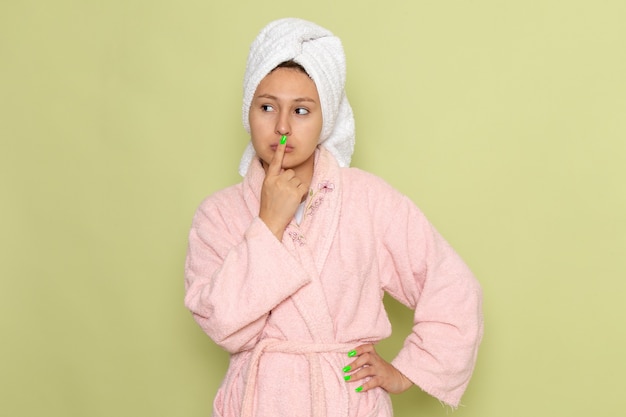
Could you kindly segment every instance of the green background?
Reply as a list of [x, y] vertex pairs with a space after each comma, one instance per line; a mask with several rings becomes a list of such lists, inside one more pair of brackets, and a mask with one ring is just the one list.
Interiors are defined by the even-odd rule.
[[[475, 373], [457, 417], [623, 415], [626, 338], [626, 23], [626, 1], [609, 1], [338, 1], [194, 1], [119, 0], [111, 1], [1, 1], [0, 6], [0, 416], [208, 416], [214, 394], [226, 368], [227, 356], [200, 331], [183, 305], [183, 263], [190, 220], [202, 197], [238, 181], [237, 163], [248, 138], [240, 122], [241, 86], [248, 46], [263, 25], [278, 17], [297, 16], [316, 21], [342, 37], [348, 60], [348, 92], [357, 118], [357, 147], [353, 165], [380, 175], [414, 200], [472, 268], [484, 287], [486, 331]], [[450, 411], [415, 387], [394, 399], [397, 416], [447, 416]], [[390, 359], [410, 327], [410, 312], [390, 301], [395, 336], [380, 347]]]

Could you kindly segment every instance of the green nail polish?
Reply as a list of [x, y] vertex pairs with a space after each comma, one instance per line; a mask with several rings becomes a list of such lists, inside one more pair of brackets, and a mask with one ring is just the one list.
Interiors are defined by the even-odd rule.
[[352, 368], [348, 365], [349, 366], [345, 366], [342, 370], [345, 374], [345, 372], [349, 372], [351, 369]]
[[285, 135], [284, 135], [281, 137], [280, 144], [285, 144], [287, 140], [287, 136]]
[[357, 392], [361, 392], [363, 390], [363, 386], [360, 386], [356, 388], [355, 391]]
[[351, 375], [345, 375], [344, 378], [345, 381], [349, 381], [351, 379]]
[[348, 352], [348, 357], [352, 357], [356, 356], [356, 350], [352, 350]]

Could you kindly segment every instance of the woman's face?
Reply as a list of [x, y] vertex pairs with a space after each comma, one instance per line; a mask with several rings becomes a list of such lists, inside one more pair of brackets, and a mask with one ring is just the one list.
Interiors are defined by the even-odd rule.
[[288, 136], [282, 165], [283, 169], [293, 169], [297, 172], [305, 170], [312, 172], [315, 150], [318, 143], [322, 127], [322, 117], [321, 104], [315, 83], [304, 73], [297, 69], [291, 68], [277, 68], [265, 77], [258, 86], [252, 101], [249, 116], [252, 143], [257, 155], [261, 158], [266, 169], [272, 159], [282, 135]]

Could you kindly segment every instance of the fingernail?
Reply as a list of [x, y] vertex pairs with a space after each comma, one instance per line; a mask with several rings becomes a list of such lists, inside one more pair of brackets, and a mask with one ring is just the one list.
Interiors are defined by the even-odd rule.
[[287, 136], [285, 135], [284, 135], [281, 137], [280, 144], [285, 144], [287, 140]]
[[344, 378], [345, 381], [349, 381], [351, 379], [351, 375], [345, 375]]
[[361, 392], [363, 390], [363, 386], [360, 386], [356, 388], [355, 391], [357, 392]]
[[352, 350], [348, 352], [348, 357], [354, 357], [356, 354], [356, 350]]
[[349, 372], [351, 369], [352, 368], [348, 365], [349, 366], [345, 366], [342, 370], [345, 374], [345, 372]]

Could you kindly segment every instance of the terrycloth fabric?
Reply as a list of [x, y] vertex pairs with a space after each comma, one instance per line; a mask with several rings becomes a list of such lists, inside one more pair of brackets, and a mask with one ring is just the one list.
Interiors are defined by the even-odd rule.
[[469, 269], [412, 202], [376, 177], [354, 168], [340, 168], [330, 153], [321, 147], [316, 157], [312, 189], [301, 225], [290, 223], [281, 243], [258, 217], [264, 171], [257, 159], [253, 161], [243, 182], [214, 194], [203, 202], [195, 215], [190, 233], [186, 270], [186, 304], [201, 327], [213, 340], [231, 354], [230, 366], [214, 402], [214, 415], [218, 417], [261, 416], [392, 416], [389, 394], [379, 388], [363, 393], [353, 391], [362, 382], [344, 382], [342, 368], [352, 360], [344, 352], [363, 343], [375, 343], [389, 336], [392, 330], [382, 302], [383, 293], [387, 292], [414, 311], [414, 327], [392, 364], [417, 385], [443, 402], [456, 408], [470, 379], [482, 334], [481, 289]]
[[[285, 341], [278, 339], [271, 339], [267, 338], [258, 342], [253, 351], [248, 369], [248, 378], [246, 382], [242, 404], [241, 417], [248, 417], [253, 416], [253, 407], [255, 390], [258, 388], [257, 382], [259, 362], [263, 354], [270, 352], [278, 352], [305, 356], [309, 362], [309, 369], [311, 393], [311, 417], [322, 417], [326, 415], [325, 413], [327, 405], [323, 388], [323, 376], [319, 353], [341, 352], [347, 354], [354, 346], [346, 344], [334, 344], [324, 343], [320, 344]], [[344, 385], [343, 393], [347, 398], [347, 385]]]
[[[245, 129], [250, 133], [249, 110], [255, 92], [260, 82], [278, 65], [286, 61], [292, 60], [303, 66], [316, 85], [321, 103], [323, 124], [319, 142], [331, 152], [343, 168], [349, 166], [354, 149], [355, 137], [355, 129], [353, 113], [345, 92], [346, 68], [344, 51], [340, 40], [329, 31], [311, 22], [294, 18], [287, 18], [272, 22], [263, 29], [252, 44], [249, 52], [243, 87], [242, 121]], [[255, 152], [250, 142], [242, 157], [238, 172], [244, 177]]]

